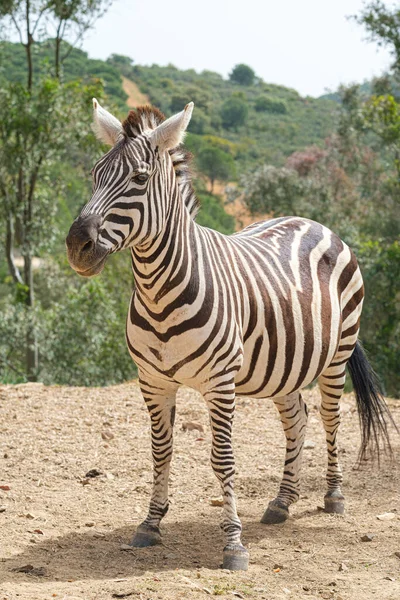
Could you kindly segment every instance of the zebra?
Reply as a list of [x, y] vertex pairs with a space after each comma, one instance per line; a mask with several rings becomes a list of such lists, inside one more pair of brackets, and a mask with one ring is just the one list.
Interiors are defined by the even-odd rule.
[[270, 501], [261, 521], [265, 524], [281, 523], [288, 518], [290, 505], [299, 499], [300, 470], [308, 411], [300, 391], [317, 379], [322, 394], [320, 412], [326, 435], [328, 458], [325, 510], [330, 513], [343, 513], [342, 475], [338, 457], [337, 434], [340, 421], [340, 402], [348, 366], [353, 381], [361, 426], [360, 460], [381, 441], [390, 446], [387, 425], [392, 419], [358, 337], [365, 288], [355, 255], [339, 237], [320, 223], [296, 216], [279, 217], [253, 224], [229, 236], [196, 224], [195, 218], [199, 207], [191, 181], [190, 156], [181, 146], [194, 105], [190, 102], [183, 111], [167, 119], [158, 109], [150, 106], [138, 107], [121, 123], [94, 99], [94, 129], [99, 139], [112, 147], [93, 167], [93, 195], [71, 227], [66, 240], [68, 260], [73, 269], [84, 278], [100, 274], [109, 255], [129, 247], [135, 284], [127, 317], [126, 340], [131, 355], [138, 368], [139, 385], [150, 415], [153, 464], [153, 486], [148, 515], [137, 529], [130, 545], [141, 548], [161, 543], [160, 523], [168, 509], [168, 478], [172, 452], [176, 392], [184, 384], [201, 392], [208, 408], [212, 435], [211, 465], [221, 486], [223, 498], [223, 518], [221, 524], [226, 542], [223, 552], [223, 569], [247, 570], [249, 555], [241, 540], [242, 525], [237, 513], [234, 491], [235, 465], [231, 438], [236, 395], [272, 399], [278, 410], [286, 438], [286, 454], [283, 477], [276, 497]]

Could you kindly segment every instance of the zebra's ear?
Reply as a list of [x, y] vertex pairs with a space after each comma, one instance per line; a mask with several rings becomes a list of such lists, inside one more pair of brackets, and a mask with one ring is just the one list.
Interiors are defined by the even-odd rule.
[[179, 146], [182, 142], [192, 114], [194, 103], [192, 102], [186, 105], [183, 111], [171, 117], [159, 125], [151, 134], [151, 140], [154, 147], [159, 147], [160, 150], [168, 150]]
[[123, 129], [120, 121], [111, 114], [108, 111], [101, 107], [97, 99], [93, 98], [93, 111], [94, 121], [92, 127], [96, 136], [100, 141], [113, 146], [123, 134]]

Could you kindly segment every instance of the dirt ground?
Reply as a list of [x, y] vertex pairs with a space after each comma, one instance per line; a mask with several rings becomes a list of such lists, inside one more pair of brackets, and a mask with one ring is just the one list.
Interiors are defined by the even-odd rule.
[[[322, 512], [326, 455], [323, 434], [317, 410], [318, 391], [305, 392], [310, 410], [307, 438], [309, 448], [304, 451], [303, 494], [285, 525], [265, 526], [259, 522], [267, 503], [276, 493], [283, 464], [284, 438], [272, 401], [239, 399], [235, 422], [234, 439], [237, 468], [237, 493], [244, 540], [250, 551], [249, 571], [232, 573], [220, 569], [223, 544], [219, 523], [222, 508], [211, 506], [210, 499], [219, 496], [219, 489], [209, 464], [210, 436], [204, 403], [194, 391], [182, 388], [178, 399], [174, 457], [171, 480], [171, 508], [162, 525], [163, 545], [156, 548], [124, 550], [121, 545], [128, 543], [137, 525], [145, 516], [151, 488], [151, 461], [148, 417], [136, 383], [98, 389], [49, 387], [38, 384], [0, 387], [0, 600], [62, 600], [127, 598], [131, 600], [197, 599], [218, 596], [225, 599], [306, 600], [400, 600], [400, 471], [398, 463], [353, 470], [360, 436], [352, 395], [344, 398], [340, 441], [347, 511], [344, 517], [328, 515]], [[203, 424], [205, 432], [181, 430], [185, 420]], [[400, 402], [389, 401], [396, 419], [400, 423]], [[94, 468], [103, 474], [90, 478], [84, 475]], [[388, 512], [393, 513], [388, 521], [376, 517]], [[372, 541], [362, 542], [364, 534], [374, 534]], [[399, 439], [393, 436], [395, 452], [399, 452]], [[27, 573], [15, 570], [29, 565], [33, 568]]]

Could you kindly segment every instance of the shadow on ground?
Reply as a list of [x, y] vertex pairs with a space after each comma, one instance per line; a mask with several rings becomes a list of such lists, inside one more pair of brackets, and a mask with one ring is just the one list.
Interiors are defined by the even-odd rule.
[[[134, 527], [125, 527], [101, 534], [92, 531], [83, 533], [74, 532], [58, 538], [49, 539], [28, 547], [21, 553], [0, 563], [0, 584], [6, 582], [21, 582], [34, 576], [18, 572], [12, 570], [29, 564], [37, 568], [44, 567], [46, 575], [36, 580], [67, 581], [90, 579], [103, 580], [118, 577], [141, 576], [148, 572], [172, 571], [176, 569], [194, 570], [203, 567], [215, 570], [221, 566], [223, 543], [223, 537], [215, 521], [211, 522], [178, 522], [166, 523], [163, 527], [163, 544], [152, 548], [121, 550], [121, 544], [125, 544], [131, 539]], [[243, 540], [251, 546], [265, 540], [270, 544], [278, 543], [284, 546], [289, 543], [299, 522], [291, 519], [283, 525], [267, 526], [255, 521], [244, 522]], [[315, 543], [322, 542], [326, 532], [326, 525], [319, 527], [314, 525], [311, 530]], [[303, 535], [310, 536], [307, 525]]]

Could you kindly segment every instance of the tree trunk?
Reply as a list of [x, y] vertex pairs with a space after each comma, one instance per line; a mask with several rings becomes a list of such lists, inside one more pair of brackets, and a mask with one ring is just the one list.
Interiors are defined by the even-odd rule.
[[28, 253], [24, 257], [24, 267], [25, 283], [27, 287], [26, 299], [25, 302], [28, 309], [28, 320], [26, 338], [26, 371], [28, 381], [37, 381], [38, 363], [38, 352], [35, 328], [33, 321], [34, 295], [33, 279], [32, 258]]
[[28, 308], [28, 319], [26, 339], [26, 369], [28, 381], [36, 381], [38, 372], [38, 355], [37, 338], [33, 319], [34, 297], [34, 287], [32, 263], [32, 227], [34, 194], [38, 175], [43, 158], [42, 155], [38, 161], [35, 168], [31, 174], [24, 212], [24, 244], [25, 248], [24, 257], [24, 272], [25, 284], [27, 288], [25, 303]]
[[214, 188], [215, 179], [212, 177], [211, 176], [210, 181], [211, 186], [210, 193], [213, 194]]
[[27, 41], [25, 45], [26, 52], [27, 56], [28, 78], [27, 83], [28, 91], [30, 92], [32, 88], [33, 76], [32, 50], [33, 39], [32, 34], [30, 28], [30, 0], [26, 0], [26, 31]]
[[7, 219], [6, 244], [6, 254], [9, 271], [14, 283], [24, 284], [19, 271], [14, 261], [13, 245], [14, 241], [14, 231], [13, 224], [12, 215], [13, 214], [9, 213]]
[[57, 36], [56, 40], [55, 59], [55, 75], [58, 80], [60, 76], [60, 40]]
[[57, 30], [55, 42], [55, 75], [57, 79], [60, 79], [60, 63], [61, 59], [60, 54], [61, 39], [61, 35], [60, 34], [63, 22], [64, 21], [60, 20]]

